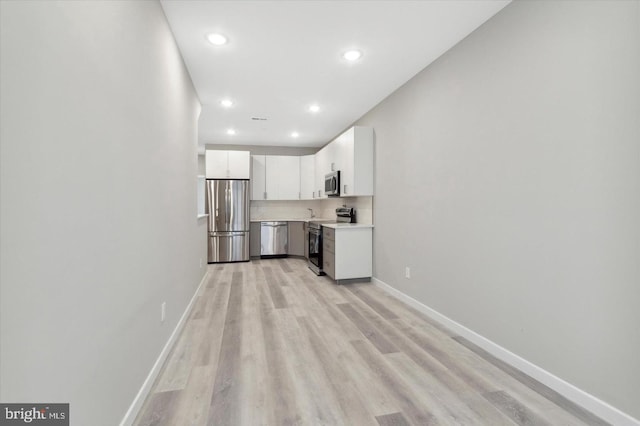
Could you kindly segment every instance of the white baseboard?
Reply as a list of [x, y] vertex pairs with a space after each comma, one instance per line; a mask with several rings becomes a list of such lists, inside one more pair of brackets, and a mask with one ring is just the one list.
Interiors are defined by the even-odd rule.
[[142, 386], [133, 401], [119, 425], [122, 426], [131, 426], [135, 420], [157, 377], [174, 344], [181, 332], [193, 308], [196, 299], [203, 285], [207, 280], [209, 273], [208, 270], [203, 277], [195, 292], [177, 324], [150, 371]]
[[601, 400], [513, 353], [466, 327], [460, 324], [382, 281], [374, 277], [372, 281], [375, 285], [400, 300], [490, 353], [496, 357], [537, 380], [582, 407], [615, 426], [640, 426], [640, 421]]

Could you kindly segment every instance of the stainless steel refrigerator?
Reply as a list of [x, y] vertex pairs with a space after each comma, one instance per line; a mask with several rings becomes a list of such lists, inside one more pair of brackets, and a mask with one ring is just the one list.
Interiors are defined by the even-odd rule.
[[249, 231], [250, 227], [249, 208], [249, 180], [236, 180], [206, 179], [206, 211], [208, 215], [208, 263], [249, 261]]

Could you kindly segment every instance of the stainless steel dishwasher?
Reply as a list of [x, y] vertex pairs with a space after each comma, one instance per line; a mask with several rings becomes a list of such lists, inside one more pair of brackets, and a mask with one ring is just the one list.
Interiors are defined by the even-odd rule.
[[288, 222], [282, 221], [283, 222], [261, 222], [261, 247], [260, 256], [265, 257], [286, 256], [288, 251]]

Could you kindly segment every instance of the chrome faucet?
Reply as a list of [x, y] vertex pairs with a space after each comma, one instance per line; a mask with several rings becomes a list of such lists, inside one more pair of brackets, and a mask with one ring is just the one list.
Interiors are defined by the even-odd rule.
[[314, 212], [312, 208], [307, 208], [308, 211], [309, 209], [311, 216], [309, 217], [314, 218], [315, 216]]

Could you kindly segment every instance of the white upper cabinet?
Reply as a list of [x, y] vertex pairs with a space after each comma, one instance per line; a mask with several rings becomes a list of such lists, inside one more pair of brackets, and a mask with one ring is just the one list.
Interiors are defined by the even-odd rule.
[[338, 144], [336, 142], [337, 138], [326, 146], [324, 148], [326, 152], [326, 173], [334, 172], [341, 170], [342, 163], [341, 160], [341, 155]]
[[251, 200], [266, 200], [266, 155], [253, 155], [251, 158], [252, 173], [251, 184]]
[[250, 155], [249, 151], [233, 151], [211, 150], [207, 150], [205, 154], [206, 174], [206, 178], [211, 179], [250, 179]]
[[207, 150], [205, 153], [206, 178], [226, 178], [228, 169], [228, 156], [227, 151], [215, 151]]
[[266, 173], [267, 199], [286, 200], [296, 200], [300, 199], [300, 156], [266, 156]]
[[315, 198], [328, 198], [324, 192], [324, 181], [325, 175], [331, 171], [330, 166], [331, 160], [329, 157], [330, 151], [328, 144], [315, 154], [315, 182], [316, 186], [315, 191]]
[[355, 126], [344, 132], [316, 154], [316, 191], [321, 190], [321, 198], [325, 198], [324, 191], [324, 178], [326, 174], [335, 171], [340, 171], [340, 196], [373, 196], [373, 189], [374, 146], [373, 139], [373, 129], [369, 127]]
[[[355, 126], [346, 131], [324, 147], [314, 155], [300, 156], [272, 156], [258, 155], [252, 156], [251, 164], [252, 170], [252, 200], [303, 200], [328, 198], [324, 192], [324, 180], [326, 174], [336, 171], [340, 171], [340, 196], [345, 197], [374, 195], [374, 152], [373, 129], [369, 127]], [[207, 156], [207, 168], [209, 163]]]
[[300, 192], [301, 194], [300, 199], [307, 200], [317, 198], [315, 167], [315, 156], [313, 155], [300, 156]]
[[300, 157], [296, 156], [274, 156], [254, 155], [252, 158], [252, 200], [300, 200]]
[[336, 160], [339, 164], [341, 174], [340, 177], [340, 196], [370, 196], [374, 195], [374, 187], [373, 183], [374, 155], [373, 129], [370, 127], [356, 126], [349, 129], [336, 139], [337, 153]]
[[235, 179], [250, 179], [250, 151], [228, 151], [228, 164], [230, 175], [229, 177]]

